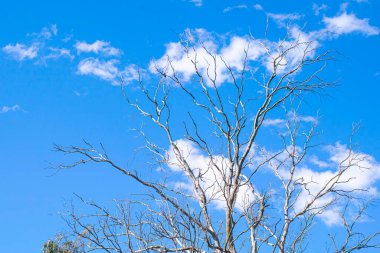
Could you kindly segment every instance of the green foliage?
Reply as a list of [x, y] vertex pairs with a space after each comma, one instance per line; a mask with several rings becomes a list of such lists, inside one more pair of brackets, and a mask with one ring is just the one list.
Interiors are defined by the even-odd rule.
[[42, 248], [42, 252], [45, 253], [84, 253], [85, 251], [83, 242], [79, 241], [80, 240], [72, 241], [68, 240], [62, 236], [58, 235], [54, 240], [49, 240], [45, 242]]

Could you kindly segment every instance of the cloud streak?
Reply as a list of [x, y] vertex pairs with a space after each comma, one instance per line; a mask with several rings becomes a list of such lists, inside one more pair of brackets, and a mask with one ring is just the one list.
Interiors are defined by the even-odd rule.
[[9, 112], [13, 112], [21, 110], [21, 108], [17, 103], [16, 105], [10, 106], [4, 106], [0, 107], [0, 114], [8, 113]]
[[88, 43], [83, 41], [77, 42], [74, 46], [77, 51], [78, 54], [85, 53], [90, 53], [101, 54], [105, 56], [120, 56], [121, 54], [121, 50], [111, 46], [109, 42], [102, 41], [100, 40], [96, 40], [96, 41], [92, 43]]
[[247, 5], [241, 4], [243, 5], [230, 6], [223, 9], [223, 13], [225, 13], [229, 12], [233, 10], [242, 9], [247, 9], [248, 7]]

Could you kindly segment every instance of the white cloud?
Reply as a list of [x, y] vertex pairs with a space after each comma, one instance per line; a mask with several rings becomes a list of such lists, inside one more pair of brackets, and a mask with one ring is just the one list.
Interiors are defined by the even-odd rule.
[[328, 226], [338, 226], [343, 224], [343, 220], [341, 214], [342, 210], [338, 208], [334, 207], [336, 208], [331, 208], [323, 211], [322, 213], [318, 215], [321, 220]]
[[[302, 210], [306, 204], [310, 202], [317, 193], [321, 190], [324, 185], [331, 185], [331, 179], [335, 177], [343, 167], [350, 166], [339, 179], [335, 189], [348, 192], [357, 196], [366, 197], [372, 197], [378, 194], [376, 186], [380, 179], [380, 164], [372, 157], [366, 154], [358, 152], [350, 152], [347, 146], [338, 143], [335, 145], [326, 146], [325, 150], [329, 153], [328, 161], [324, 161], [314, 155], [308, 160], [312, 165], [316, 165], [320, 168], [316, 170], [306, 164], [302, 164], [295, 172], [292, 180], [298, 183], [301, 191], [297, 201], [294, 206], [296, 212]], [[200, 185], [205, 191], [207, 198], [219, 209], [225, 208], [226, 204], [223, 196], [225, 183], [223, 180], [223, 175], [228, 175], [229, 164], [227, 159], [220, 155], [214, 155], [213, 160], [198, 149], [192, 142], [185, 139], [179, 139], [176, 143], [186, 161], [195, 175], [201, 175]], [[334, 203], [317, 216], [328, 226], [339, 225], [341, 221], [341, 213], [344, 207], [341, 202], [331, 202], [335, 200], [335, 193], [330, 193], [315, 201], [312, 207], [317, 214], [326, 205]], [[257, 199], [253, 184], [245, 184], [246, 180], [242, 176], [241, 187], [238, 194], [237, 204], [236, 209], [242, 210]], [[173, 171], [188, 176], [181, 168], [181, 162], [178, 160], [172, 147], [167, 152], [168, 162], [169, 168]], [[282, 165], [278, 171], [279, 175], [284, 179], [289, 179], [290, 175], [287, 166], [291, 164], [287, 152], [283, 152], [277, 159]], [[193, 185], [190, 179], [183, 181], [179, 181], [175, 184], [178, 188], [195, 194]], [[300, 154], [302, 147], [296, 147], [296, 153]], [[288, 147], [288, 151], [291, 152], [291, 147]], [[344, 159], [349, 155], [350, 159]]]
[[[339, 195], [331, 192], [319, 198], [314, 202], [313, 199], [327, 185], [328, 187], [332, 186], [332, 182], [336, 182], [334, 189], [335, 192], [340, 191], [363, 200], [369, 200], [379, 196], [377, 187], [380, 180], [380, 163], [373, 157], [367, 154], [349, 149], [346, 145], [338, 143], [334, 145], [329, 145], [322, 147], [321, 151], [326, 153], [311, 154], [309, 148], [309, 153], [304, 161], [297, 165], [291, 180], [295, 183], [295, 190], [292, 201], [294, 201], [294, 212], [298, 212], [304, 209], [307, 204], [313, 202], [311, 207], [321, 221], [330, 226], [335, 225], [341, 225], [341, 215], [344, 210], [347, 199], [338, 199]], [[272, 159], [266, 168], [275, 175], [280, 177], [285, 181], [291, 178], [292, 159], [289, 154], [295, 153], [295, 157], [301, 157], [304, 148], [300, 146], [287, 146], [285, 151], [279, 152], [269, 152], [263, 148], [260, 150], [268, 155], [264, 157], [255, 152], [252, 156], [252, 161], [256, 166], [265, 162], [265, 157], [270, 157], [277, 153], [276, 159]], [[348, 211], [352, 211], [356, 209], [360, 203], [351, 203]], [[327, 158], [321, 158], [322, 155]], [[344, 173], [340, 174], [343, 169]]]
[[58, 35], [58, 27], [54, 24], [49, 26], [43, 27], [40, 32], [31, 33], [25, 36], [29, 38], [27, 42], [25, 43], [8, 44], [2, 48], [3, 52], [9, 55], [14, 59], [18, 61], [29, 60], [35, 60], [35, 63], [46, 63], [46, 59], [55, 59], [59, 58], [64, 57], [72, 59], [73, 57], [71, 54], [70, 50], [61, 47], [56, 45], [57, 41], [52, 39]]
[[28, 59], [33, 59], [37, 57], [39, 49], [37, 45], [35, 44], [30, 45], [32, 46], [28, 46], [24, 44], [16, 43], [15, 45], [9, 44], [5, 46], [2, 48], [3, 52], [7, 54], [17, 61], [22, 61]]
[[[196, 75], [195, 62], [199, 73], [208, 86], [214, 85], [210, 79], [215, 79], [215, 84], [219, 85], [230, 80], [231, 77], [223, 60], [228, 64], [235, 73], [239, 72], [242, 68], [245, 56], [244, 51], [248, 49], [248, 53], [246, 61], [248, 68], [252, 67], [255, 63], [256, 68], [263, 66], [271, 73], [273, 70], [273, 61], [287, 48], [291, 48], [297, 45], [294, 49], [288, 51], [281, 57], [281, 61], [277, 68], [277, 73], [280, 74], [290, 70], [299, 65], [301, 61], [314, 57], [321, 42], [324, 40], [336, 38], [340, 35], [351, 33], [359, 33], [369, 35], [374, 35], [379, 33], [379, 28], [369, 25], [369, 19], [359, 19], [353, 14], [348, 14], [346, 11], [334, 17], [323, 17], [323, 21], [324, 27], [310, 32], [304, 32], [298, 25], [294, 24], [288, 27], [288, 35], [286, 40], [274, 41], [259, 39], [252, 40], [250, 36], [239, 36], [228, 34], [219, 35], [211, 33], [204, 29], [185, 30], [185, 39], [180, 42], [171, 42], [166, 45], [166, 51], [162, 57], [151, 61], [149, 68], [153, 74], [158, 69], [169, 76], [174, 74], [184, 82], [189, 82]], [[290, 21], [302, 20], [303, 16], [297, 13], [280, 14], [268, 13], [268, 16], [276, 21], [280, 27], [288, 26]], [[314, 5], [314, 10], [318, 12], [328, 7], [323, 5], [319, 6]], [[314, 121], [310, 118], [304, 118], [303, 121]], [[269, 49], [268, 53], [264, 47], [263, 43]], [[298, 68], [297, 73], [303, 70]], [[187, 40], [189, 44], [182, 43]]]
[[253, 61], [258, 60], [260, 56], [264, 55], [265, 49], [256, 42], [244, 37], [235, 36], [230, 39], [230, 44], [227, 45], [220, 50], [220, 57], [225, 60], [230, 67], [234, 68], [239, 71], [243, 69], [244, 65], [243, 65], [245, 57], [245, 50], [247, 50], [247, 61]]
[[[348, 3], [344, 3], [340, 5], [340, 12], [336, 16], [330, 17], [324, 16], [322, 21], [325, 26], [320, 29], [308, 32], [309, 33], [303, 32], [297, 25], [293, 25], [290, 27], [290, 31], [293, 35], [291, 37], [296, 38], [298, 34], [302, 36], [306, 41], [315, 41], [316, 44], [318, 41], [327, 39], [336, 38], [342, 35], [348, 34], [355, 33], [363, 34], [369, 36], [373, 35], [377, 35], [380, 33], [380, 29], [376, 27], [369, 24], [369, 19], [367, 18], [360, 19], [353, 13], [347, 13]], [[274, 20], [278, 23], [280, 27], [287, 27], [291, 21], [295, 21], [300, 20], [303, 16], [297, 13], [280, 14], [272, 13], [268, 13], [268, 17], [272, 18]], [[318, 5], [314, 3], [313, 8], [315, 15], [319, 15], [321, 11], [326, 9], [329, 7], [326, 4]]]
[[231, 6], [224, 8], [223, 12], [225, 13], [229, 12], [233, 10], [240, 9], [247, 9], [248, 7], [249, 6], [242, 4], [244, 5], [241, 5]]
[[120, 83], [119, 78], [123, 78], [126, 84], [133, 81], [138, 79], [138, 72], [135, 65], [130, 65], [124, 68], [121, 72], [116, 65], [119, 64], [119, 61], [114, 59], [108, 60], [100, 60], [96, 58], [90, 57], [91, 58], [86, 58], [80, 61], [77, 68], [77, 73], [81, 75], [90, 75], [95, 76], [103, 80], [111, 82], [114, 85], [119, 85]]
[[[270, 48], [270, 57], [266, 57], [266, 62], [265, 64], [268, 71], [273, 72], [273, 63], [274, 59], [278, 57], [285, 49], [289, 48], [293, 48], [280, 57], [281, 59], [277, 67], [277, 73], [282, 73], [290, 70], [294, 68], [300, 64], [303, 60], [311, 58], [315, 56], [316, 50], [313, 50], [318, 47], [319, 43], [308, 33], [303, 32], [297, 25], [292, 25], [288, 30], [288, 36], [287, 40], [281, 40], [278, 42], [269, 42]], [[303, 70], [302, 69], [298, 69], [297, 73]]]
[[17, 105], [9, 106], [2, 106], [0, 109], [0, 114], [11, 112], [14, 112], [22, 109], [21, 108], [20, 106], [16, 104]]
[[181, 42], [171, 42], [166, 45], [166, 52], [161, 58], [151, 61], [149, 68], [151, 72], [155, 72], [157, 68], [162, 71], [166, 71], [168, 75], [173, 75], [172, 66], [176, 74], [185, 82], [190, 81], [192, 76], [196, 75], [196, 71], [194, 64], [196, 61], [198, 70], [202, 76], [211, 78], [206, 78], [206, 84], [212, 86], [211, 79], [216, 79], [216, 86], [228, 80], [232, 77], [228, 74], [228, 69], [222, 59], [226, 61], [231, 68], [235, 71], [240, 71], [244, 68], [245, 50], [248, 50], [247, 61], [255, 61], [265, 54], [264, 48], [256, 41], [251, 41], [248, 37], [232, 36], [226, 44], [219, 40], [219, 37], [215, 36], [203, 29], [198, 29], [194, 30], [186, 30], [186, 35], [189, 41], [195, 45], [186, 50]]
[[362, 19], [358, 18], [355, 14], [352, 13], [348, 14], [345, 10], [343, 13], [334, 17], [323, 17], [323, 21], [326, 26], [325, 31], [329, 32], [334, 36], [336, 36], [353, 33], [360, 33], [368, 36], [373, 35], [378, 35], [380, 31], [379, 28], [369, 25], [369, 19], [367, 18]]
[[[335, 188], [337, 190], [349, 192], [352, 194], [363, 197], [371, 197], [377, 194], [376, 184], [380, 179], [380, 164], [371, 156], [360, 152], [350, 151], [347, 146], [338, 143], [334, 145], [327, 146], [326, 149], [330, 156], [328, 161], [324, 162], [314, 158], [314, 163], [317, 161], [319, 167], [325, 169], [322, 171], [317, 171], [306, 166], [295, 171], [294, 179], [307, 184], [302, 192], [298, 201], [295, 206], [296, 210], [301, 210], [306, 204], [310, 202], [317, 193], [322, 190], [323, 185], [331, 185], [331, 179], [337, 176], [341, 168], [347, 169], [337, 181], [338, 183]], [[338, 202], [327, 209], [320, 217], [327, 225], [335, 225], [340, 223], [340, 215], [336, 215], [341, 213], [343, 207]], [[331, 192], [314, 203], [313, 207], [316, 208], [322, 207], [334, 199], [334, 196]], [[290, 175], [287, 169], [282, 169], [280, 172], [285, 179]]]
[[[342, 185], [342, 188], [347, 190], [360, 189], [369, 189], [375, 187], [375, 183], [380, 179], [380, 164], [376, 161], [374, 157], [364, 153], [353, 151], [350, 156], [356, 164], [349, 169], [349, 173], [346, 175], [346, 179], [353, 178], [351, 181], [346, 184]], [[330, 160], [336, 164], [340, 164], [349, 153], [350, 151], [347, 146], [339, 143], [327, 147], [327, 151], [331, 154]], [[348, 166], [348, 161], [342, 164], [344, 166]]]
[[319, 5], [315, 3], [313, 3], [312, 8], [314, 12], [314, 15], [319, 16], [320, 12], [324, 11], [324, 10], [328, 9], [328, 5], [324, 4]]
[[[315, 171], [306, 167], [298, 171], [296, 178], [303, 178], [304, 181], [309, 181], [313, 180], [318, 183], [314, 184], [315, 189], [314, 194], [318, 188], [328, 181], [333, 175], [337, 175], [338, 171], [344, 167], [349, 167], [340, 179], [339, 181], [343, 182], [337, 188], [341, 190], [352, 191], [356, 189], [369, 190], [375, 187], [375, 183], [380, 179], [380, 165], [372, 156], [360, 152], [350, 151], [347, 146], [338, 143], [334, 145], [327, 146], [326, 149], [330, 155], [328, 162], [323, 163], [323, 167], [330, 169], [321, 171]], [[365, 192], [358, 192], [359, 195]], [[330, 163], [330, 168], [326, 165]], [[349, 157], [349, 159], [345, 158]]]
[[[226, 201], [224, 195], [225, 193], [226, 195], [225, 182], [222, 178], [228, 177], [229, 169], [229, 162], [225, 157], [218, 155], [213, 156], [213, 160], [208, 156], [204, 155], [191, 141], [184, 139], [180, 139], [175, 142], [181, 153], [190, 167], [193, 173], [200, 176], [199, 182], [209, 201], [214, 204], [217, 209], [224, 209], [226, 206]], [[241, 178], [240, 187], [237, 195], [236, 208], [241, 211], [252, 203], [256, 199], [253, 186], [246, 182], [244, 178]], [[175, 172], [182, 172], [185, 176], [189, 176], [180, 167], [181, 162], [176, 156], [172, 146], [167, 152], [169, 168]], [[180, 189], [186, 190], [194, 193], [194, 186], [190, 179], [183, 182], [177, 182], [176, 186]]]
[[[228, 67], [237, 75], [245, 66], [249, 70], [253, 71], [260, 67], [266, 68], [269, 73], [273, 71], [273, 62], [284, 49], [299, 45], [292, 50], [287, 51], [283, 54], [276, 70], [278, 75], [299, 65], [302, 60], [310, 58], [315, 55], [315, 50], [311, 50], [318, 46], [318, 42], [314, 41], [309, 43], [312, 39], [311, 35], [301, 31], [297, 26], [293, 26], [290, 30], [290, 35], [286, 41], [271, 41], [259, 39], [253, 39], [249, 36], [225, 35], [220, 35], [211, 33], [204, 29], [185, 30], [185, 38], [179, 42], [172, 42], [167, 44], [165, 54], [160, 58], [151, 61], [149, 68], [151, 72], [155, 73], [157, 69], [169, 76], [175, 74], [182, 82], [189, 82], [196, 74], [196, 68], [206, 83], [206, 85], [213, 86], [213, 78], [217, 86], [232, 79]], [[197, 63], [197, 69], [193, 64]], [[187, 39], [188, 44], [184, 43]]]
[[104, 80], [113, 82], [117, 78], [119, 71], [117, 67], [115, 66], [118, 62], [117, 60], [113, 60], [103, 61], [96, 58], [88, 58], [81, 60], [78, 65], [78, 73], [82, 75], [93, 75], [98, 77]]
[[112, 47], [109, 42], [102, 41], [98, 40], [96, 40], [96, 41], [90, 44], [86, 42], [77, 42], [74, 46], [79, 54], [84, 53], [90, 53], [101, 54], [105, 56], [118, 56], [121, 54], [121, 50], [116, 48]]

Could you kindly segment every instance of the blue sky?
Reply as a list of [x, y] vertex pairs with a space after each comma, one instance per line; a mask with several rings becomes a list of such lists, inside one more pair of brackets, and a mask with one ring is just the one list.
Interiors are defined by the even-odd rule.
[[[347, 143], [353, 122], [361, 122], [361, 128], [355, 140], [360, 146], [359, 151], [372, 157], [372, 165], [380, 171], [380, 136], [379, 101], [380, 67], [378, 60], [380, 53], [380, 2], [375, 0], [337, 1], [249, 1], [227, 0], [107, 1], [68, 1], [57, 3], [50, 1], [5, 1], [0, 10], [0, 131], [0, 188], [2, 193], [0, 211], [2, 252], [13, 253], [38, 252], [43, 242], [66, 228], [59, 215], [65, 203], [71, 201], [74, 192], [105, 203], [113, 198], [124, 198], [133, 193], [134, 184], [112, 171], [89, 166], [57, 173], [50, 169], [51, 164], [59, 164], [65, 157], [52, 151], [53, 144], [80, 144], [83, 138], [95, 143], [103, 142], [113, 156], [127, 166], [142, 166], [149, 158], [138, 150], [143, 141], [129, 130], [142, 124], [140, 117], [128, 107], [121, 94], [117, 79], [121, 75], [126, 78], [129, 93], [134, 91], [136, 83], [137, 69], [143, 69], [147, 75], [151, 74], [150, 65], [155, 58], [157, 62], [175, 47], [181, 33], [188, 31], [200, 37], [212, 37], [221, 52], [230, 46], [233, 38], [244, 38], [249, 33], [258, 38], [264, 38], [266, 18], [270, 18], [268, 40], [277, 41], [284, 33], [284, 25], [290, 22], [296, 27], [304, 27], [303, 35], [316, 40], [319, 46], [334, 52], [336, 60], [330, 64], [325, 73], [326, 78], [338, 82], [339, 86], [329, 91], [329, 96], [311, 99], [304, 112], [313, 115], [318, 111], [321, 117], [319, 127], [323, 132], [319, 140], [325, 144]], [[376, 172], [366, 186], [377, 188], [380, 172]], [[181, 70], [184, 76], [193, 74], [185, 67]], [[374, 207], [371, 214], [375, 214], [379, 207]], [[177, 104], [179, 110], [183, 109], [178, 99]], [[153, 135], [156, 130], [147, 128]], [[273, 127], [268, 120], [268, 128]]]

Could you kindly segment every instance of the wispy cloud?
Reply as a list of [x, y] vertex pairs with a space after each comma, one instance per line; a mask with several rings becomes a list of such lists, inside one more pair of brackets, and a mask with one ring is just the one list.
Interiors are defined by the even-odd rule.
[[189, 0], [189, 2], [191, 2], [195, 4], [195, 6], [200, 7], [203, 5], [203, 0]]
[[139, 75], [142, 73], [139, 73], [138, 68], [136, 65], [132, 64], [127, 66], [124, 69], [119, 72], [119, 74], [124, 84], [127, 84], [137, 80], [139, 80]]
[[233, 10], [240, 9], [247, 9], [248, 7], [248, 6], [243, 4], [241, 5], [231, 6], [224, 8], [223, 13], [225, 13], [229, 12]]
[[318, 118], [313, 116], [306, 115], [301, 115], [295, 112], [295, 111], [291, 111], [287, 113], [286, 118], [287, 119], [279, 118], [269, 118], [264, 120], [263, 122], [263, 126], [268, 127], [277, 127], [279, 128], [286, 127], [288, 123], [288, 121], [292, 122], [293, 121], [297, 122], [312, 123], [318, 123]]
[[258, 4], [254, 4], [253, 7], [254, 9], [260, 11], [264, 10], [262, 6], [263, 5]]
[[[122, 78], [125, 84], [138, 79], [139, 74], [137, 66], [133, 64], [120, 68], [119, 67], [120, 60], [115, 58], [122, 56], [122, 51], [112, 46], [110, 42], [99, 40], [89, 43], [85, 41], [78, 41], [75, 43], [71, 42], [73, 36], [61, 38], [58, 37], [58, 29], [56, 25], [51, 25], [42, 28], [39, 32], [30, 33], [25, 36], [29, 39], [24, 43], [8, 44], [3, 47], [2, 51], [11, 58], [18, 61], [32, 60], [36, 65], [47, 65], [48, 60], [65, 58], [72, 60], [76, 57], [79, 58], [76, 73], [85, 76], [95, 76], [101, 79], [109, 82], [115, 85], [120, 84], [120, 78]], [[89, 58], [87, 54], [97, 55]], [[78, 56], [74, 56], [73, 52], [75, 50]], [[69, 50], [73, 47], [75, 49]]]
[[35, 38], [39, 40], [48, 40], [52, 38], [53, 37], [58, 35], [58, 29], [56, 24], [51, 24], [53, 25], [47, 26], [42, 28], [40, 32], [36, 32], [29, 34], [26, 35], [29, 36], [30, 36]]
[[7, 45], [2, 48], [3, 52], [7, 54], [14, 59], [18, 61], [22, 61], [28, 59], [33, 59], [37, 57], [39, 49], [37, 45], [35, 44], [28, 46], [24, 44], [17, 43], [13, 45], [9, 44]]
[[40, 56], [38, 60], [35, 62], [38, 64], [47, 65], [47, 61], [56, 59], [55, 60], [63, 58], [66, 58], [72, 60], [76, 57], [71, 53], [71, 52], [69, 49], [65, 48], [53, 47], [49, 47], [49, 48], [45, 50], [44, 54]]
[[47, 55], [46, 58], [51, 59], [55, 59], [63, 57], [66, 57], [72, 59], [75, 57], [72, 55], [70, 50], [66, 48], [50, 47], [49, 48], [50, 54]]
[[267, 13], [268, 17], [272, 19], [278, 24], [281, 26], [285, 26], [289, 24], [287, 23], [291, 23], [294, 21], [299, 20], [303, 17], [301, 14], [297, 13], [287, 13], [283, 14], [271, 13]]
[[74, 90], [73, 93], [75, 96], [80, 97], [84, 97], [88, 95], [89, 93], [87, 90], [83, 91]]
[[4, 106], [0, 107], [0, 114], [8, 113], [9, 112], [13, 112], [21, 110], [21, 108], [17, 103], [16, 105], [10, 106]]
[[287, 117], [291, 120], [300, 121], [298, 122], [313, 123], [318, 123], [318, 118], [313, 116], [307, 115], [301, 115], [295, 111], [293, 110], [288, 112]]
[[32, 33], [26, 35], [26, 42], [13, 44], [12, 43], [5, 45], [2, 49], [2, 51], [13, 59], [17, 61], [32, 60], [37, 64], [46, 64], [46, 61], [50, 59], [66, 58], [73, 59], [74, 57], [69, 49], [61, 47], [63, 46], [58, 44], [57, 38], [58, 34], [58, 27], [54, 24], [42, 28], [41, 31]]
[[278, 119], [279, 118], [275, 119], [265, 119], [262, 124], [263, 124], [263, 126], [267, 127], [269, 126], [282, 127], [286, 126], [286, 120], [282, 119]]
[[88, 43], [83, 41], [79, 42], [77, 42], [74, 46], [76, 49], [78, 54], [85, 53], [90, 53], [101, 54], [105, 56], [120, 56], [121, 54], [121, 50], [111, 46], [109, 42], [102, 41], [100, 40], [96, 40], [96, 41], [92, 43]]
[[319, 16], [320, 12], [324, 11], [324, 10], [328, 9], [328, 5], [324, 4], [319, 5], [315, 3], [313, 3], [312, 8], [314, 12], [314, 15]]

